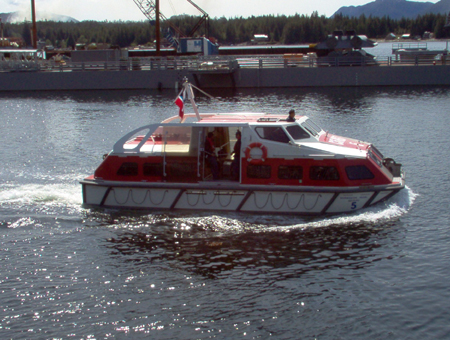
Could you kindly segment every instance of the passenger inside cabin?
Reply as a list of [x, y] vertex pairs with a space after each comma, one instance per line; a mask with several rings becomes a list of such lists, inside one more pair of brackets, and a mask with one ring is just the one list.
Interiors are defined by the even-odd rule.
[[206, 160], [210, 167], [213, 177], [214, 181], [219, 179], [219, 166], [215, 150], [215, 147], [213, 139], [214, 135], [214, 132], [209, 132], [205, 141], [205, 156]]
[[295, 122], [295, 111], [296, 110], [292, 109], [289, 111], [289, 115], [286, 120], [286, 121], [291, 122]]
[[240, 159], [241, 158], [240, 154], [241, 150], [241, 132], [237, 130], [236, 135], [237, 140], [236, 142], [233, 150], [232, 155], [234, 155], [234, 158], [232, 162], [231, 167], [232, 176], [233, 180], [239, 180]]

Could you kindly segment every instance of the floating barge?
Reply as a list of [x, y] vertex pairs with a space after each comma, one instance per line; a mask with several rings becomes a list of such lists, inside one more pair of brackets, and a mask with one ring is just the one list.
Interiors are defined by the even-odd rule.
[[[363, 55], [346, 57], [323, 54], [327, 49], [322, 50], [316, 49], [319, 53], [308, 52], [309, 46], [298, 46], [303, 52], [278, 46], [276, 51], [282, 54], [249, 54], [202, 56], [135, 57], [125, 59], [87, 60], [74, 61], [63, 57], [60, 61], [30, 59], [0, 61], [0, 91], [78, 90], [120, 90], [143, 89], [176, 89], [185, 77], [197, 86], [204, 88], [265, 88], [288, 87], [391, 86], [403, 86], [450, 85], [450, 66], [447, 60], [448, 55], [443, 53], [440, 59], [423, 58], [419, 55], [415, 57], [414, 62], [397, 60], [393, 57], [376, 58], [375, 62]], [[258, 52], [263, 48], [266, 52], [272, 50], [267, 46], [255, 46], [246, 50]], [[358, 44], [360, 40], [350, 39], [349, 43]], [[229, 53], [238, 50], [230, 48]], [[332, 45], [328, 39], [330, 52]], [[102, 51], [94, 51], [100, 55]]]
[[[311, 60], [303, 60], [303, 64], [295, 65], [282, 57], [276, 58], [246, 58], [246, 60], [231, 59], [194, 61], [168, 60], [169, 59], [151, 60], [141, 64], [123, 63], [107, 63], [48, 65], [36, 69], [29, 65], [13, 70], [0, 72], [0, 91], [89, 90], [171, 89], [177, 88], [184, 77], [201, 88], [265, 88], [288, 87], [389, 86], [403, 86], [450, 85], [450, 66], [445, 62], [418, 64], [412, 63], [408, 65], [391, 62], [377, 66], [337, 67], [320, 67], [310, 66]], [[247, 65], [241, 67], [240, 63]]]

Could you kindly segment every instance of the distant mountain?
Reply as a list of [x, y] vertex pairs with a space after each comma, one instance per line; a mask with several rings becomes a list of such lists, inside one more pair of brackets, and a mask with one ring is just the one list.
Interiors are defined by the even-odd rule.
[[9, 17], [11, 13], [0, 13], [0, 18], [3, 23], [10, 22]]
[[450, 13], [450, 0], [442, 0], [438, 2], [431, 7], [428, 12], [438, 14], [438, 13], [443, 14]]
[[[47, 21], [70, 22], [80, 22], [72, 17], [61, 15], [45, 12], [40, 12], [36, 11], [36, 21], [43, 21], [47, 20]], [[10, 13], [0, 13], [0, 17], [3, 23], [10, 22], [22, 22], [26, 20], [31, 21], [31, 12], [12, 12]]]
[[442, 0], [435, 4], [428, 2], [421, 2], [402, 0], [378, 0], [359, 6], [343, 6], [333, 15], [340, 14], [351, 17], [358, 17], [363, 14], [368, 17], [368, 16], [379, 17], [388, 16], [392, 19], [401, 19], [402, 17], [409, 18], [415, 18], [419, 15], [422, 15], [428, 13], [440, 13], [444, 14], [450, 12], [450, 0]]

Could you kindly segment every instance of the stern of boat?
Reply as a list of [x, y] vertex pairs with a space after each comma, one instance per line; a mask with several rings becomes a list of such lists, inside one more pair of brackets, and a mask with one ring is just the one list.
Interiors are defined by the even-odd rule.
[[394, 177], [403, 177], [403, 173], [402, 164], [395, 162], [395, 160], [391, 158], [384, 158], [383, 160], [383, 164], [389, 171]]

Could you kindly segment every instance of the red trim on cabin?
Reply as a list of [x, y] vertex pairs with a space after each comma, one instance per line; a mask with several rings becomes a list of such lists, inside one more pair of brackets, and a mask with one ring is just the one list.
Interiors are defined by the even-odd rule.
[[[332, 186], [339, 187], [356, 186], [379, 185], [384, 185], [392, 183], [392, 176], [369, 157], [365, 159], [335, 159], [325, 160], [303, 159], [294, 159], [290, 160], [282, 159], [268, 159], [256, 165], [250, 164], [246, 158], [241, 159], [242, 169], [242, 184], [297, 186], [308, 186], [327, 187]], [[198, 171], [203, 172], [203, 169], [197, 169], [197, 157], [166, 157], [166, 178], [162, 173], [162, 167], [163, 157], [159, 156], [144, 157], [134, 156], [121, 157], [115, 156], [108, 156], [97, 169], [93, 177], [112, 181], [145, 182], [160, 182], [165, 181], [169, 182], [192, 183], [196, 183], [202, 179], [198, 176]], [[311, 166], [328, 167], [335, 167], [339, 174], [339, 180], [316, 180], [310, 179], [310, 170]], [[347, 179], [346, 166], [356, 166], [359, 165], [364, 165], [374, 174], [374, 179], [354, 180]], [[303, 171], [302, 179], [279, 179], [278, 174], [279, 166], [301, 166]], [[247, 165], [256, 166], [270, 166], [270, 178], [251, 178], [247, 176]], [[144, 176], [144, 164], [148, 163], [153, 164], [161, 164], [161, 176]], [[136, 163], [138, 168], [137, 175], [119, 175], [118, 172], [123, 163]]]
[[354, 139], [341, 136], [328, 133], [327, 133], [320, 135], [319, 140], [320, 142], [324, 142], [335, 145], [342, 146], [355, 149], [366, 150], [370, 147], [370, 143], [365, 142]]
[[[126, 181], [139, 182], [144, 180], [151, 182], [159, 182], [163, 180], [162, 176], [144, 176], [143, 171], [143, 164], [148, 163], [162, 164], [163, 160], [163, 157], [147, 157], [145, 158], [137, 156], [117, 157], [119, 156], [107, 156], [104, 160], [96, 170], [94, 174], [94, 178], [102, 178], [103, 180], [120, 181]], [[123, 163], [137, 163], [138, 167], [138, 174], [135, 176], [127, 175], [129, 176], [123, 176], [116, 174], [119, 170]]]

